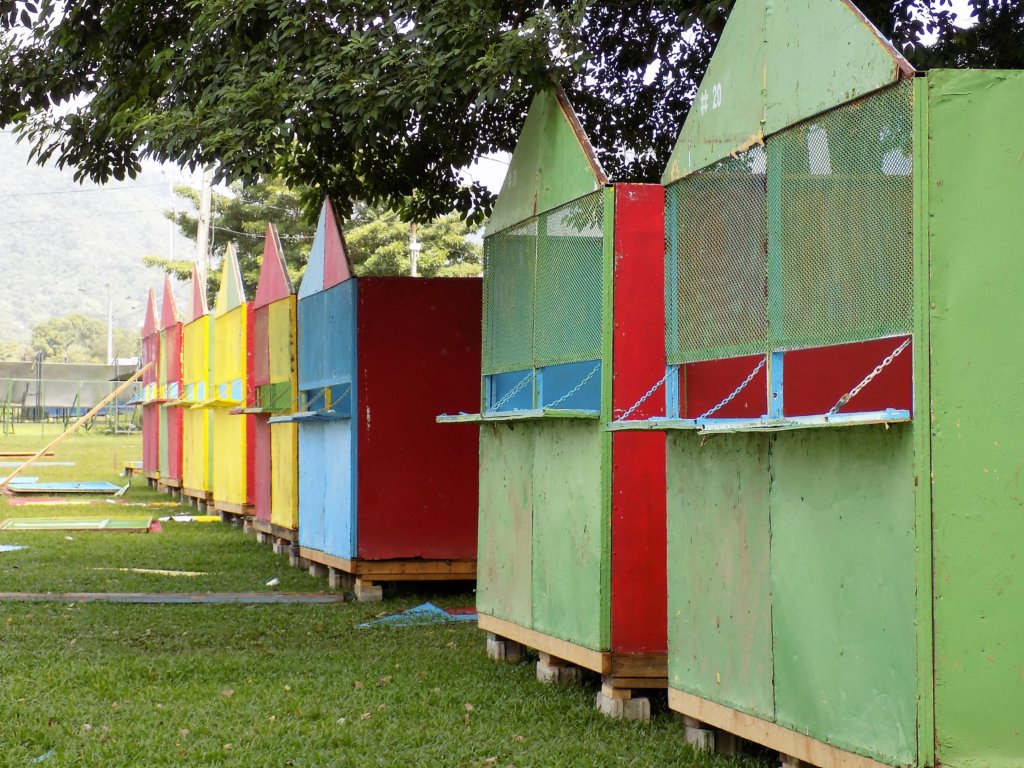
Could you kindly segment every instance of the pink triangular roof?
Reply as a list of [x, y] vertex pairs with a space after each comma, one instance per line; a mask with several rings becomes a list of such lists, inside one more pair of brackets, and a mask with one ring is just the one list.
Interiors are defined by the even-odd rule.
[[280, 299], [286, 298], [294, 292], [284, 256], [279, 235], [276, 226], [268, 223], [259, 278], [253, 304], [254, 308], [265, 306]]
[[328, 196], [325, 200], [324, 206], [326, 216], [324, 238], [324, 262], [323, 273], [325, 290], [352, 277], [352, 273], [347, 254], [347, 250], [341, 230], [338, 217], [332, 200]]
[[156, 333], [158, 329], [157, 324], [156, 306], [155, 291], [150, 289], [148, 297], [144, 323], [142, 331], [143, 337], [147, 337]]
[[165, 330], [171, 328], [179, 322], [177, 309], [170, 275], [165, 275], [161, 312], [161, 329]]
[[198, 263], [193, 265], [192, 280], [192, 297], [191, 312], [189, 318], [189, 322], [194, 321], [208, 314], [208, 309], [205, 279], [200, 278], [202, 273], [199, 267]]

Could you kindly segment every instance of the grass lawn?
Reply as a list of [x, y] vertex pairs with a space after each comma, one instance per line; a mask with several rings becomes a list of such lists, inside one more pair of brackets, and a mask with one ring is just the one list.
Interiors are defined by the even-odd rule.
[[[753, 766], [761, 763], [694, 754], [685, 744], [679, 720], [661, 707], [649, 725], [608, 720], [592, 709], [596, 683], [564, 687], [537, 683], [531, 663], [499, 664], [485, 658], [483, 636], [473, 625], [356, 628], [361, 621], [431, 600], [446, 606], [471, 606], [473, 594], [428, 588], [403, 590], [384, 603], [324, 605], [165, 605], [0, 603], [0, 766], [480, 766]], [[266, 591], [265, 581], [277, 576], [280, 591], [327, 591], [325, 582], [289, 568], [287, 562], [234, 527], [218, 524], [167, 524], [160, 534], [0, 532], [0, 544], [24, 544], [30, 549], [0, 554], [0, 591]], [[77, 462], [75, 467], [41, 467], [28, 473], [45, 481], [63, 479], [118, 481], [123, 462], [141, 455], [139, 438], [85, 434], [60, 445], [56, 460]], [[0, 518], [40, 515], [94, 515], [113, 506], [9, 507], [0, 497]], [[42, 447], [44, 439], [36, 426], [0, 439], [0, 451]], [[206, 571], [203, 577], [167, 577], [106, 570], [127, 567]], [[128, 500], [167, 500], [137, 480]]]

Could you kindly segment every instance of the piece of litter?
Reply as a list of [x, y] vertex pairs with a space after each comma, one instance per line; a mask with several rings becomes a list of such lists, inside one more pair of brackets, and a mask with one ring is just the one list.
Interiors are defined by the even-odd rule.
[[65, 540], [72, 541], [74, 541], [74, 537], [70, 536], [65, 536]]
[[55, 753], [55, 751], [51, 749], [35, 758], [33, 762], [37, 763], [41, 763], [47, 760], [52, 757]]
[[274, 587], [279, 585], [280, 583], [280, 579], [275, 577], [270, 580], [266, 582], [266, 586]]
[[8, 545], [4, 544], [0, 546], [0, 553], [17, 551], [27, 549], [28, 547], [24, 545]]
[[478, 617], [475, 611], [458, 609], [446, 610], [428, 602], [400, 613], [388, 615], [369, 622], [358, 624], [357, 628], [366, 628], [383, 624], [397, 626], [424, 625], [476, 621]]

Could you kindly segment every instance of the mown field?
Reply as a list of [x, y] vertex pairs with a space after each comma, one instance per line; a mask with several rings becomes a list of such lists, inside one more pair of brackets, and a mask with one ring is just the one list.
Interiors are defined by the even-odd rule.
[[[694, 753], [683, 741], [682, 724], [658, 701], [650, 724], [611, 721], [592, 710], [597, 680], [565, 688], [536, 682], [531, 658], [515, 665], [487, 660], [483, 636], [473, 624], [358, 628], [360, 623], [428, 601], [447, 607], [472, 606], [472, 591], [405, 587], [377, 604], [291, 605], [149, 605], [0, 602], [0, 766], [495, 766], [755, 766], [753, 758], [730, 759]], [[19, 544], [29, 548], [0, 554], [0, 592], [236, 592], [240, 591], [325, 592], [326, 582], [294, 569], [239, 528], [221, 524], [164, 524], [161, 533], [39, 532], [0, 533], [0, 544]], [[54, 460], [76, 462], [74, 467], [39, 467], [28, 473], [44, 480], [108, 480], [119, 483], [124, 461], [140, 457], [140, 438], [87, 433], [62, 443]], [[187, 509], [120, 507], [103, 503], [53, 507], [10, 507], [7, 496], [0, 498], [0, 518], [56, 515], [167, 514]], [[0, 438], [0, 451], [38, 448], [47, 440], [37, 425]], [[138, 479], [124, 497], [132, 503], [168, 501]], [[202, 572], [195, 576], [171, 576], [118, 570], [130, 568]]]

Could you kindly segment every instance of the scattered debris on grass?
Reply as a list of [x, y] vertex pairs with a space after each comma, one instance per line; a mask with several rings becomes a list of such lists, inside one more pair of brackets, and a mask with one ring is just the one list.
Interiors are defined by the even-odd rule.
[[95, 567], [91, 570], [104, 571], [115, 571], [119, 572], [169, 576], [196, 577], [210, 575], [209, 572], [199, 571], [174, 570], [128, 567]]
[[403, 626], [441, 624], [452, 622], [476, 622], [477, 614], [474, 609], [452, 609], [446, 610], [428, 602], [399, 613], [386, 615], [371, 621], [359, 624], [357, 628], [366, 628], [378, 625]]
[[12, 552], [27, 549], [28, 547], [24, 545], [12, 545], [0, 544], [0, 553]]

